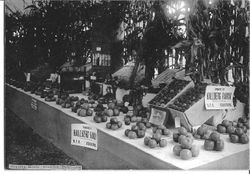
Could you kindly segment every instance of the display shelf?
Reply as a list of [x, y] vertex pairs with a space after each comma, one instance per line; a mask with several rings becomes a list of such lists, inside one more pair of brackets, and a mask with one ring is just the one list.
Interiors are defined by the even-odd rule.
[[[248, 165], [249, 144], [234, 144], [229, 142], [228, 135], [221, 135], [223, 140], [225, 141], [225, 149], [221, 152], [215, 152], [205, 151], [203, 148], [204, 141], [199, 141], [195, 140], [194, 144], [198, 145], [201, 149], [199, 156], [186, 161], [181, 159], [173, 154], [173, 146], [177, 143], [174, 143], [171, 137], [165, 137], [168, 141], [167, 147], [151, 149], [143, 144], [143, 138], [134, 140], [127, 138], [124, 134], [125, 129], [130, 128], [130, 126], [123, 125], [121, 129], [114, 131], [105, 128], [105, 123], [95, 123], [92, 117], [80, 117], [75, 113], [71, 112], [71, 109], [64, 109], [62, 108], [54, 102], [46, 102], [40, 97], [9, 85], [5, 85], [6, 97], [5, 106], [10, 109], [26, 122], [30, 127], [34, 129], [38, 134], [52, 142], [56, 146], [63, 150], [68, 155], [75, 159], [85, 166], [90, 169], [185, 169], [183, 170], [192, 169], [248, 169]], [[97, 151], [77, 146], [70, 145], [71, 135], [71, 123], [85, 123], [98, 129], [98, 149]], [[31, 99], [37, 100], [38, 110], [36, 111], [31, 108]], [[148, 128], [146, 135], [152, 136], [152, 130]], [[73, 94], [81, 98], [87, 97], [80, 94]], [[123, 120], [124, 115], [119, 115], [118, 120]]]

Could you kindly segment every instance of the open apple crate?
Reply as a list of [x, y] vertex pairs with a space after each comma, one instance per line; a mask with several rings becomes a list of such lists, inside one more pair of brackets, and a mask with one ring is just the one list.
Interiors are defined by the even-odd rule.
[[[159, 106], [155, 105], [152, 101], [154, 101], [157, 97], [159, 100], [159, 96], [161, 96], [162, 95], [164, 91], [168, 90], [169, 86], [170, 87], [172, 86], [170, 84], [175, 80], [173, 80], [160, 91], [149, 103], [149, 105], [151, 112], [150, 119], [149, 121], [153, 124], [158, 125], [163, 124], [165, 125], [169, 123], [169, 121], [171, 122], [171, 125], [167, 125], [170, 127], [174, 126], [172, 125], [173, 121], [174, 120], [168, 120], [172, 118], [169, 117], [170, 113], [168, 107], [169, 103], [170, 104], [177, 98], [184, 93], [189, 89], [194, 87], [194, 85], [193, 81], [185, 80], [187, 82], [177, 94], [170, 100], [166, 103]], [[155, 121], [155, 119], [153, 119], [155, 111], [161, 113], [161, 115], [164, 115], [162, 120]], [[175, 79], [178, 80], [182, 80], [184, 79]]]
[[188, 90], [184, 91], [168, 104], [167, 109], [169, 112], [169, 113], [173, 120], [177, 117], [181, 118], [180, 119], [180, 125], [185, 127], [188, 131], [191, 131], [192, 129], [193, 128], [201, 125], [205, 123], [211, 118], [223, 114], [224, 110], [206, 110], [205, 105], [205, 98], [204, 96], [198, 100], [198, 101], [193, 104], [187, 109], [183, 112], [172, 108], [169, 106], [174, 103], [177, 98], [186, 94], [190, 88]]

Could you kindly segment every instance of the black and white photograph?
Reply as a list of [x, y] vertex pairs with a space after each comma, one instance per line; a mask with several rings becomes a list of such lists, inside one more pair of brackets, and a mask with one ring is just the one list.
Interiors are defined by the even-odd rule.
[[31, 170], [35, 171], [74, 170], [142, 171], [161, 170], [166, 171], [229, 170], [234, 171], [238, 170], [248, 172], [250, 167], [249, 156], [249, 72], [250, 0], [244, 0], [43, 0], [4, 0], [3, 4], [3, 62], [3, 137], [3, 166], [5, 171], [18, 171]]

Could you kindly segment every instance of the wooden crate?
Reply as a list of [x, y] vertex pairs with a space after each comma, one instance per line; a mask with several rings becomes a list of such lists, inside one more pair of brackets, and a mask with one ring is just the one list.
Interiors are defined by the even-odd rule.
[[[163, 106], [158, 106], [154, 105], [149, 102], [149, 104], [151, 112], [150, 118], [150, 122], [157, 125], [157, 123], [153, 123], [151, 118], [155, 115], [153, 115], [153, 111], [155, 111], [155, 110], [159, 112], [165, 112], [164, 115], [166, 115], [165, 120], [164, 119], [163, 124], [167, 126], [168, 127], [172, 127], [172, 125], [167, 124], [173, 122], [170, 120], [169, 119], [170, 112], [169, 112], [168, 108], [167, 108], [169, 104], [170, 104], [177, 98], [184, 93], [189, 89], [194, 87], [194, 85], [193, 81], [190, 81], [181, 91], [166, 104]], [[167, 89], [170, 86], [168, 85], [162, 89], [157, 95], [161, 93], [162, 91]]]
[[197, 102], [184, 112], [178, 111], [174, 109], [170, 108], [167, 109], [170, 111], [171, 118], [175, 119], [175, 117], [179, 117], [181, 121], [181, 125], [185, 127], [190, 131], [192, 127], [198, 126], [204, 123], [212, 117], [221, 114], [223, 114], [223, 110], [206, 110], [205, 105], [205, 98], [203, 97]]

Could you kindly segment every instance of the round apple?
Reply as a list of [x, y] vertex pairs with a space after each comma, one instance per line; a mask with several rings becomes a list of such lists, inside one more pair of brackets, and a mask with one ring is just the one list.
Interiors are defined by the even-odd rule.
[[224, 148], [224, 141], [221, 139], [217, 140], [215, 143], [215, 147], [213, 148], [217, 151], [222, 151]]
[[147, 135], [144, 139], [144, 144], [147, 146], [149, 142], [150, 139], [152, 139], [148, 136]]
[[181, 147], [184, 149], [191, 149], [193, 141], [191, 138], [184, 138], [186, 139], [182, 139], [181, 142]]
[[132, 139], [136, 139], [137, 137], [137, 136], [136, 132], [132, 131], [129, 131], [128, 134], [128, 138]]
[[238, 143], [239, 141], [239, 136], [235, 134], [231, 134], [229, 135], [230, 137], [230, 141], [233, 143]]
[[242, 144], [247, 144], [249, 141], [249, 139], [247, 135], [246, 134], [243, 134], [242, 136], [241, 134], [240, 141]]
[[217, 131], [220, 133], [226, 133], [226, 129], [227, 131], [226, 127], [221, 124], [218, 124], [217, 127]]
[[243, 135], [244, 133], [243, 129], [241, 128], [236, 128], [235, 132], [239, 137]]
[[165, 139], [161, 139], [159, 143], [159, 146], [162, 147], [166, 147], [167, 145], [167, 140]]
[[119, 124], [112, 124], [111, 127], [112, 130], [117, 130], [119, 128], [118, 125]]
[[175, 155], [180, 156], [180, 151], [181, 153], [182, 148], [180, 144], [176, 144], [173, 148], [173, 151]]
[[187, 131], [185, 127], [179, 127], [178, 130], [179, 134], [184, 135], [188, 134], [187, 133]]
[[145, 130], [138, 130], [137, 133], [138, 138], [143, 138], [145, 135]]
[[235, 127], [231, 126], [229, 126], [228, 125], [227, 130], [226, 132], [230, 134], [234, 133], [235, 131]]
[[192, 152], [188, 149], [182, 149], [180, 153], [180, 155], [181, 159], [186, 160], [190, 160], [188, 159], [192, 158]]
[[113, 124], [109, 123], [106, 123], [106, 128], [111, 129], [111, 125]]
[[173, 140], [174, 142], [178, 142], [178, 139], [180, 135], [179, 133], [173, 133]]
[[150, 139], [148, 143], [148, 146], [151, 148], [155, 148], [157, 145], [157, 143], [155, 139]]
[[204, 149], [208, 151], [212, 151], [213, 150], [215, 146], [215, 142], [212, 140], [207, 140], [209, 139], [205, 140], [204, 145]]
[[216, 132], [212, 132], [210, 135], [210, 139], [214, 141], [218, 141], [220, 138], [220, 134]]

